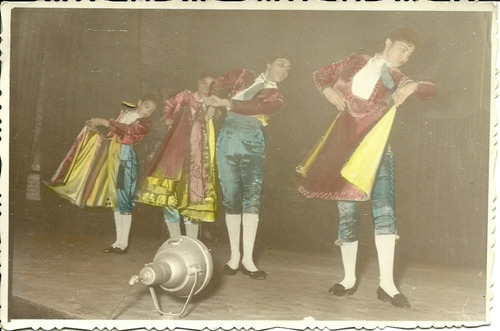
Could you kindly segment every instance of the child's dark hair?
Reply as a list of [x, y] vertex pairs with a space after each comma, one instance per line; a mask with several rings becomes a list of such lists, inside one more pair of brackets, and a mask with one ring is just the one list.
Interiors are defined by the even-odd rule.
[[251, 63], [250, 67], [254, 66], [257, 68], [264, 66], [264, 67], [268, 64], [272, 64], [275, 60], [280, 59], [286, 59], [290, 61], [292, 63], [294, 62], [291, 55], [285, 51], [279, 50], [275, 51], [272, 51], [268, 53], [264, 53], [260, 54], [256, 57], [254, 59]]
[[141, 102], [150, 101], [154, 102], [158, 107], [161, 103], [161, 102], [157, 95], [153, 93], [144, 93], [140, 98]]
[[206, 71], [204, 72], [198, 76], [198, 80], [202, 80], [208, 77], [215, 79], [219, 76], [214, 73], [215, 72], [210, 71]]
[[293, 62], [292, 58], [290, 54], [282, 51], [278, 51], [271, 54], [270, 55], [267, 60], [267, 63], [271, 63], [278, 59], [286, 59], [290, 61], [291, 62]]
[[420, 43], [420, 37], [417, 32], [411, 29], [405, 27], [401, 27], [393, 31], [388, 37], [391, 41], [402, 41], [407, 42], [411, 45], [417, 47]]

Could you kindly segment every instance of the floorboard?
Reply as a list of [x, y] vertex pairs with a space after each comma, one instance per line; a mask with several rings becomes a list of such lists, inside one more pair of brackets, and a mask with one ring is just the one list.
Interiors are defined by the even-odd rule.
[[[401, 290], [411, 301], [412, 309], [399, 309], [376, 299], [378, 268], [376, 258], [370, 258], [360, 262], [362, 273], [358, 278], [359, 286], [354, 296], [340, 298], [330, 295], [327, 290], [334, 282], [340, 280], [343, 274], [341, 261], [338, 255], [326, 252], [321, 253], [263, 250], [258, 258], [258, 265], [269, 274], [265, 281], [256, 281], [240, 273], [233, 276], [222, 275], [222, 268], [229, 255], [228, 247], [224, 242], [209, 246], [214, 263], [214, 274], [208, 286], [196, 296], [188, 306], [185, 320], [270, 320], [295, 321], [309, 319], [320, 321], [451, 321], [455, 325], [487, 320], [485, 272], [478, 269], [418, 262], [408, 262], [396, 272]], [[18, 319], [151, 320], [167, 319], [172, 317], [160, 315], [155, 309], [148, 287], [142, 284], [128, 285], [129, 279], [140, 271], [145, 263], [151, 262], [162, 241], [137, 238], [132, 240], [128, 255], [103, 254], [102, 250], [113, 239], [109, 236], [96, 236], [80, 234], [61, 235], [34, 233], [27, 235], [18, 232], [11, 239], [11, 248], [9, 319]], [[157, 292], [162, 310], [170, 312], [180, 312], [185, 299], [174, 297], [159, 289]]]

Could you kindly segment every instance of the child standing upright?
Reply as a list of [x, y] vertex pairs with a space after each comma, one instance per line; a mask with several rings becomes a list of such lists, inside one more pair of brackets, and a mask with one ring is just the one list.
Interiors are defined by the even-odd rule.
[[[266, 70], [260, 74], [247, 69], [238, 69], [221, 76], [214, 81], [210, 88], [210, 96], [206, 101], [208, 106], [225, 108], [227, 112], [217, 143], [218, 172], [223, 195], [223, 202], [225, 209], [225, 218], [228, 231], [231, 254], [230, 258], [224, 267], [224, 275], [235, 275], [239, 270], [257, 280], [263, 280], [268, 276], [263, 270], [259, 270], [253, 260], [253, 253], [259, 221], [261, 191], [263, 183], [263, 174], [265, 154], [265, 142], [264, 129], [270, 116], [274, 115], [282, 105], [284, 101], [283, 96], [278, 89], [277, 84], [285, 80], [291, 69], [291, 61], [285, 56], [274, 56], [266, 65]], [[239, 244], [242, 237], [243, 255], [242, 257]]]
[[400, 106], [413, 94], [423, 100], [433, 97], [436, 91], [435, 84], [430, 81], [415, 81], [410, 79], [400, 71], [399, 67], [409, 61], [419, 42], [419, 35], [409, 28], [400, 28], [395, 30], [386, 38], [384, 48], [378, 53], [372, 56], [355, 53], [339, 61], [321, 68], [313, 74], [314, 83], [318, 90], [339, 112], [328, 133], [323, 136], [324, 144], [317, 144], [310, 158], [296, 169], [306, 178], [299, 188], [300, 193], [308, 198], [336, 201], [339, 213], [337, 239], [336, 243], [340, 248], [344, 269], [344, 279], [331, 287], [328, 292], [336, 296], [354, 295], [357, 287], [356, 265], [358, 250], [358, 236], [361, 222], [359, 202], [371, 200], [372, 213], [375, 233], [375, 244], [379, 263], [380, 281], [377, 290], [377, 298], [396, 307], [409, 308], [411, 304], [396, 286], [393, 275], [395, 247], [397, 236], [395, 206], [394, 161], [388, 138], [396, 108]]

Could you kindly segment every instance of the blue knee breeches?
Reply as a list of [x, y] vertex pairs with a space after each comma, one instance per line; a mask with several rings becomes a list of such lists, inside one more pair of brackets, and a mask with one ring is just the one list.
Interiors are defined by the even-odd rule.
[[217, 142], [218, 173], [223, 195], [223, 203], [227, 213], [232, 214], [251, 213], [258, 214], [260, 207], [260, 199], [263, 180], [263, 173], [265, 142], [264, 135], [261, 123], [256, 119], [249, 116], [228, 112], [227, 116]]
[[[389, 149], [384, 152], [371, 195], [375, 234], [379, 235], [388, 234], [395, 234], [396, 228], [394, 186], [394, 164], [392, 152]], [[358, 202], [352, 201], [338, 201], [339, 216], [338, 233], [338, 238], [341, 243], [353, 242], [358, 240], [358, 236], [360, 224], [360, 216]]]
[[115, 211], [118, 211], [122, 213], [131, 213], [134, 202], [134, 196], [138, 174], [138, 162], [136, 154], [131, 145], [121, 145], [120, 158], [120, 164], [118, 170], [116, 183], [117, 197]]

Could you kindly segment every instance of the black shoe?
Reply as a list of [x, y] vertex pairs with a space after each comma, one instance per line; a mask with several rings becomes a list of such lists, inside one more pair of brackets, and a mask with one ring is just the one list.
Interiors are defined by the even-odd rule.
[[124, 249], [122, 249], [117, 247], [114, 252], [119, 255], [124, 255], [128, 253], [129, 246], [128, 248], [128, 246]]
[[329, 293], [340, 297], [354, 294], [356, 290], [355, 287], [353, 287], [349, 289], [347, 289], [342, 285], [338, 283], [336, 284], [335, 284], [329, 289]]
[[241, 272], [246, 275], [247, 275], [251, 276], [249, 277], [256, 280], [262, 280], [266, 279], [267, 275], [267, 273], [263, 271], [259, 270], [254, 272], [252, 272], [246, 269], [242, 263], [241, 268]]
[[230, 266], [226, 264], [223, 269], [223, 274], [228, 275], [235, 275], [238, 271], [239, 269], [238, 268], [234, 269], [230, 267]]
[[403, 294], [399, 293], [392, 297], [388, 294], [379, 286], [377, 290], [377, 298], [382, 301], [385, 302], [389, 302], [394, 306], [400, 308], [411, 308], [410, 304], [408, 300]]
[[115, 248], [111, 246], [106, 248], [102, 251], [105, 253], [114, 253], [116, 248]]

